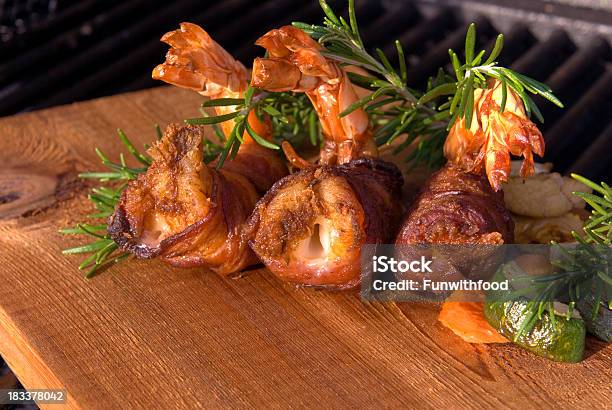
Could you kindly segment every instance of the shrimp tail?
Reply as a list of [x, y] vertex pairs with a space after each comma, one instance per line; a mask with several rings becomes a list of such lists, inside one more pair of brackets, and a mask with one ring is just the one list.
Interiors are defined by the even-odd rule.
[[[233, 58], [227, 51], [211, 38], [204, 29], [194, 23], [181, 23], [179, 29], [166, 33], [160, 40], [170, 46], [164, 62], [153, 69], [152, 78], [183, 88], [191, 89], [210, 99], [229, 98], [242, 98], [248, 87], [248, 73], [243, 64]], [[256, 133], [266, 140], [272, 140], [272, 127], [269, 118], [259, 119], [252, 110], [248, 117], [249, 124]], [[221, 123], [220, 125], [226, 137], [230, 136], [234, 127], [234, 122], [230, 120]], [[217, 115], [222, 115], [234, 112], [235, 108], [231, 106], [218, 106], [214, 108]], [[250, 144], [255, 142], [245, 130], [243, 134], [244, 143]]]
[[206, 31], [199, 26], [191, 23], [181, 23], [179, 29], [169, 32], [162, 36], [161, 41], [166, 43], [171, 47], [167, 53], [165, 62], [155, 67], [151, 77], [183, 88], [193, 89], [212, 99], [239, 96], [245, 91], [248, 81], [248, 74], [246, 68], [210, 37]]
[[521, 175], [525, 177], [534, 174], [534, 165], [533, 154], [543, 157], [545, 148], [543, 136], [536, 126], [527, 116], [522, 100], [512, 89], [507, 89], [507, 99], [505, 109], [501, 113], [502, 85], [500, 81], [492, 81], [486, 90], [479, 90], [475, 92], [473, 121], [468, 128], [463, 119], [458, 120], [452, 127], [444, 146], [444, 152], [447, 159], [466, 172], [480, 172], [484, 170], [493, 189], [497, 191], [501, 189], [503, 183], [508, 181], [510, 173], [510, 160], [512, 155], [524, 157]]
[[357, 101], [358, 97], [345, 70], [322, 54], [323, 47], [302, 31], [292, 26], [286, 26], [270, 31], [256, 41], [257, 45], [264, 47], [268, 53], [268, 58], [258, 58], [254, 61], [251, 85], [273, 92], [287, 91], [304, 92], [308, 95], [319, 117], [326, 142], [321, 153], [320, 163], [326, 165], [342, 164], [361, 157], [378, 157], [378, 152], [369, 125], [369, 119], [364, 110], [360, 108], [340, 117], [340, 114]]

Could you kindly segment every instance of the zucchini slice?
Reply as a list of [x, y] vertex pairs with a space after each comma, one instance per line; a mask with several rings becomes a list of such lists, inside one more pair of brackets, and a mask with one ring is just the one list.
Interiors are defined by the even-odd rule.
[[485, 304], [485, 316], [490, 324], [501, 334], [520, 346], [538, 355], [557, 361], [574, 363], [582, 360], [584, 353], [586, 328], [583, 320], [575, 317], [567, 318], [563, 316], [545, 311], [539, 319], [535, 318], [536, 322], [532, 329], [519, 335], [521, 328], [528, 318], [529, 303], [527, 299], [521, 299], [510, 301], [492, 301], [488, 299]]

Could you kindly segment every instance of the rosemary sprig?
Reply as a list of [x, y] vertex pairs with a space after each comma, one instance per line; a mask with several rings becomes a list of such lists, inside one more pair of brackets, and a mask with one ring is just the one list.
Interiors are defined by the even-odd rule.
[[258, 109], [258, 116], [268, 115], [272, 122], [274, 133], [274, 141], [279, 145], [284, 141], [290, 142], [292, 146], [297, 148], [308, 142], [313, 146], [318, 146], [322, 141], [320, 125], [317, 114], [308, 97], [302, 93], [283, 92], [281, 93], [269, 94], [262, 102]]
[[[378, 91], [380, 95], [387, 93], [394, 93], [401, 96], [403, 100], [411, 101], [414, 105], [418, 99], [406, 86], [407, 73], [402, 45], [397, 41], [395, 42], [400, 58], [401, 73], [397, 73], [381, 49], [376, 49], [378, 59], [368, 53], [357, 31], [352, 28], [357, 26], [354, 9], [354, 0], [349, 0], [349, 24], [341, 17], [337, 17], [325, 1], [321, 0], [320, 2], [326, 15], [323, 26], [298, 22], [294, 22], [293, 25], [305, 32], [325, 46], [326, 51], [321, 52], [324, 56], [344, 64], [359, 67], [369, 72], [378, 74], [380, 78], [376, 77], [361, 77], [357, 75], [352, 76], [359, 85], [360, 79], [365, 80], [365, 85], [383, 91]], [[345, 115], [370, 101], [366, 98], [362, 103], [353, 105], [343, 113]]]
[[[499, 79], [503, 86], [502, 112], [505, 107], [508, 87], [517, 93], [523, 101], [528, 115], [534, 114], [543, 122], [540, 111], [528, 94], [540, 95], [562, 108], [561, 103], [546, 85], [507, 68], [498, 66], [496, 60], [503, 48], [503, 35], [499, 35], [491, 52], [485, 60], [485, 50], [475, 53], [476, 29], [474, 23], [468, 27], [464, 49], [465, 61], [461, 63], [457, 52], [448, 50], [455, 76], [446, 75], [441, 68], [437, 76], [430, 79], [424, 93], [407, 87], [409, 75], [404, 51], [399, 41], [395, 41], [398, 57], [398, 72], [380, 49], [375, 50], [375, 55], [369, 54], [360, 35], [356, 17], [354, 0], [348, 0], [348, 21], [343, 17], [337, 15], [325, 0], [319, 0], [325, 15], [322, 25], [293, 22], [294, 26], [304, 31], [324, 46], [323, 55], [342, 64], [357, 67], [366, 71], [366, 75], [349, 73], [352, 83], [372, 91], [339, 114], [344, 116], [359, 108], [366, 109], [374, 126], [377, 145], [390, 144], [401, 138], [395, 150], [396, 154], [409, 147], [413, 150], [406, 160], [414, 164], [421, 162], [433, 167], [441, 165], [444, 160], [442, 149], [446, 133], [458, 118], [466, 118], [466, 124], [470, 124], [473, 114], [474, 91], [479, 88], [486, 88], [488, 78]], [[256, 109], [259, 115], [266, 113], [274, 119], [276, 139], [274, 144], [262, 144], [274, 149], [286, 138], [298, 135], [310, 135], [313, 144], [319, 134], [314, 128], [316, 117], [311, 105], [303, 95], [290, 93], [268, 93], [250, 88], [243, 99], [229, 99], [217, 100], [214, 105], [235, 106], [235, 111], [230, 114], [187, 120], [191, 123], [210, 124], [233, 120], [235, 124], [232, 132], [222, 148], [218, 149], [220, 168], [227, 156], [235, 155], [242, 140], [242, 133], [246, 130], [258, 142], [246, 125], [246, 118], [251, 110]], [[277, 109], [280, 104], [285, 111]], [[282, 120], [291, 117], [291, 122]]]
[[[609, 245], [612, 244], [612, 188], [604, 182], [599, 185], [577, 174], [570, 174], [575, 179], [594, 190], [595, 194], [579, 192], [574, 192], [574, 194], [580, 197], [592, 207], [592, 212], [583, 228], [584, 234], [584, 241], [588, 243], [593, 243]], [[580, 238], [578, 234], [574, 232], [574, 236], [577, 240]]]
[[[92, 189], [87, 198], [94, 204], [97, 211], [87, 217], [91, 219], [106, 220], [112, 214], [123, 190], [128, 182], [147, 170], [152, 161], [150, 157], [138, 151], [122, 130], [118, 129], [119, 138], [128, 151], [142, 166], [138, 167], [131, 167], [127, 165], [124, 154], [120, 154], [119, 162], [113, 162], [100, 150], [96, 148], [95, 150], [102, 163], [109, 170], [102, 172], [88, 172], [79, 174], [80, 178], [97, 180], [102, 184]], [[130, 254], [119, 250], [117, 245], [109, 236], [106, 223], [84, 223], [79, 223], [73, 228], [60, 229], [61, 234], [84, 235], [92, 240], [87, 244], [63, 250], [63, 254], [89, 254], [78, 267], [81, 270], [86, 270], [85, 278], [91, 278], [102, 269], [112, 264], [117, 263], [127, 258]], [[161, 138], [161, 131], [156, 125], [157, 139]]]
[[[434, 104], [419, 103], [422, 93], [407, 87], [408, 72], [403, 47], [399, 41], [395, 41], [398, 57], [399, 71], [395, 70], [381, 49], [375, 49], [376, 56], [371, 55], [367, 50], [360, 36], [356, 19], [354, 0], [348, 1], [349, 19], [348, 23], [343, 17], [338, 17], [326, 1], [321, 0], [320, 4], [325, 14], [323, 25], [319, 25], [294, 22], [294, 26], [301, 29], [324, 46], [326, 50], [323, 55], [342, 64], [361, 68], [369, 74], [365, 75], [349, 72], [349, 77], [353, 83], [363, 88], [370, 89], [371, 93], [353, 104], [339, 115], [344, 116], [362, 107], [369, 114], [375, 129], [375, 138], [378, 145], [390, 144], [400, 137], [404, 139], [395, 149], [396, 154], [409, 146], [415, 147], [406, 160], [415, 163], [424, 162], [433, 167], [443, 163], [442, 148], [445, 136], [445, 115], [440, 116]], [[417, 146], [413, 144], [418, 137]], [[430, 86], [439, 85], [432, 82]]]
[[[203, 110], [203, 117], [184, 120], [189, 124], [210, 125], [214, 126], [227, 121], [233, 121], [234, 125], [230, 137], [225, 137], [222, 133], [216, 132], [222, 142], [223, 146], [208, 142], [208, 161], [218, 158], [217, 169], [221, 168], [228, 157], [232, 159], [236, 154], [243, 141], [243, 135], [246, 131], [257, 143], [267, 148], [278, 150], [282, 141], [289, 141], [294, 146], [298, 146], [307, 140], [313, 145], [318, 145], [321, 141], [319, 125], [314, 108], [305, 94], [288, 92], [270, 93], [249, 86], [243, 98], [234, 99], [226, 98], [206, 101], [202, 104], [202, 108], [225, 106], [234, 108], [233, 112], [226, 114], [214, 116], [210, 116]], [[256, 116], [263, 121], [265, 116], [270, 119], [273, 129], [273, 141], [269, 141], [259, 135], [249, 124], [247, 119], [251, 111], [255, 111]]]

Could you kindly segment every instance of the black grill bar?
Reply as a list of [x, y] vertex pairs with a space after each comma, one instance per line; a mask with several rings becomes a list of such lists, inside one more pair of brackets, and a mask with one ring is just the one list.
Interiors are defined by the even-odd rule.
[[139, 7], [143, 7], [147, 0], [142, 0], [124, 3], [106, 12], [98, 15], [78, 26], [61, 34], [40, 46], [25, 50], [22, 54], [0, 66], [0, 85], [16, 77], [23, 77], [24, 72], [58, 65], [64, 58], [68, 58], [83, 49], [89, 44], [93, 43], [97, 38], [103, 39], [105, 35], [111, 32], [116, 24], [125, 25], [132, 24]]
[[387, 46], [390, 38], [397, 38], [403, 31], [408, 30], [413, 26], [417, 25], [422, 17], [417, 8], [412, 4], [408, 4], [403, 7], [396, 7], [382, 14], [375, 20], [368, 16], [367, 19], [372, 22], [367, 28], [362, 36], [368, 47], [379, 48]]
[[25, 32], [14, 37], [10, 40], [0, 44], [0, 54], [4, 59], [14, 58], [16, 54], [25, 51], [34, 44], [37, 44], [62, 33], [64, 33], [69, 29], [91, 18], [104, 10], [108, 10], [116, 1], [110, 0], [104, 3], [96, 0], [78, 1], [77, 3], [57, 12], [52, 18], [37, 22]]
[[[502, 54], [499, 57], [499, 63], [503, 66], [509, 66], [521, 57], [537, 40], [535, 39], [528, 26], [522, 23], [514, 24], [507, 33], [504, 33], [504, 46]], [[493, 38], [486, 50], [490, 50], [494, 47], [495, 38]]]
[[558, 29], [553, 32], [547, 39], [541, 42], [537, 43], [518, 59], [512, 66], [513, 69], [526, 75], [536, 78], [545, 78], [566, 58], [575, 50], [574, 46], [565, 31]]
[[612, 175], [612, 163], [610, 160], [610, 148], [612, 145], [612, 121], [608, 126], [588, 147], [569, 168], [569, 172], [577, 173], [591, 179], [598, 180], [609, 180], [610, 175]]
[[[149, 60], [152, 55], [159, 55], [161, 46], [158, 41], [154, 42], [150, 42], [132, 52], [128, 58], [120, 59], [107, 65], [104, 69], [96, 72], [73, 85], [69, 84], [60, 91], [51, 95], [41, 104], [28, 107], [30, 109], [37, 109], [49, 105], [59, 105], [86, 98], [86, 96], [94, 94], [102, 87], [112, 85], [116, 80], [116, 72], [119, 70], [129, 77], [133, 70], [140, 67], [134, 65]], [[34, 83], [33, 88], [27, 90], [27, 92], [34, 92], [39, 85]], [[62, 70], [61, 76], [66, 75], [66, 71]], [[0, 103], [0, 111], [4, 108]]]
[[[596, 80], [601, 75], [604, 70], [604, 58], [609, 51], [608, 43], [599, 37], [593, 37], [586, 45], [575, 53], [553, 72], [546, 82], [561, 100], [561, 101], [570, 103], [580, 97]], [[541, 98], [534, 98], [539, 106], [546, 122], [542, 128], [546, 130], [548, 124], [554, 124], [559, 117], [565, 114], [566, 111], [546, 102]]]
[[[435, 12], [433, 16], [429, 18], [425, 18], [414, 27], [408, 27], [408, 30], [398, 38], [406, 53], [413, 55], [422, 53], [427, 44], [432, 44], [437, 40], [444, 36], [444, 32], [455, 27], [455, 21], [454, 16], [451, 10], [447, 8], [443, 8]], [[388, 56], [397, 56], [395, 45], [386, 40], [383, 50]]]
[[308, 3], [281, 17], [277, 24], [272, 23], [259, 33], [253, 32], [254, 36], [245, 40], [239, 49], [233, 54], [236, 58], [246, 63], [261, 55], [261, 49], [253, 44], [260, 35], [271, 29], [290, 24], [294, 21], [315, 21], [320, 20], [322, 14], [319, 5], [313, 2], [308, 2]]
[[307, 0], [282, 1], [270, 0], [264, 3], [260, 3], [246, 13], [239, 13], [224, 26], [223, 30], [216, 33], [216, 40], [221, 44], [240, 44], [245, 43], [252, 44], [259, 34], [263, 34], [267, 29], [275, 26], [274, 22], [298, 7], [302, 7], [306, 4]]
[[[27, 81], [21, 80], [18, 88], [14, 89], [4, 98], [0, 102], [0, 115], [7, 114], [13, 106], [28, 108], [28, 101], [35, 100], [40, 93], [47, 93], [58, 87], [65, 89], [70, 88], [74, 83], [73, 79], [82, 78], [89, 72], [100, 68], [113, 61], [113, 56], [121, 56], [126, 47], [135, 48], [139, 46], [138, 41], [146, 31], [155, 31], [159, 21], [154, 15], [148, 19], [142, 20], [138, 23], [130, 24], [133, 29], [131, 33], [127, 31], [120, 31], [113, 35], [104, 37], [103, 40], [88, 48], [74, 58], [66, 59], [63, 64], [53, 66], [41, 76]], [[92, 30], [103, 29], [103, 25], [118, 19], [122, 22], [130, 18], [131, 14], [137, 11], [136, 3], [129, 3], [131, 7], [120, 6], [102, 18], [98, 17], [91, 22]], [[70, 42], [70, 37], [60, 39], [59, 45], [55, 42], [38, 51], [48, 59], [58, 51], [55, 46], [70, 46], [66, 41]], [[169, 14], [168, 10], [179, 8], [186, 5], [184, 1], [165, 8], [161, 13], [164, 17]], [[40, 55], [32, 54], [31, 59], [39, 59]], [[79, 36], [83, 30], [79, 29]], [[72, 31], [70, 35], [77, 34]], [[175, 17], [174, 13], [169, 17]]]
[[560, 98], [571, 100], [579, 96], [596, 78], [600, 76], [604, 68], [604, 61], [609, 52], [609, 47], [606, 41], [599, 37], [594, 37], [589, 40], [587, 44], [576, 52], [559, 67], [547, 80], [547, 84], [558, 94]]
[[[427, 80], [429, 76], [433, 75], [438, 67], [443, 66], [448, 63], [448, 50], [452, 49], [462, 54], [462, 46], [465, 40], [465, 27], [462, 24], [427, 52], [419, 62], [410, 68], [408, 79], [409, 86], [417, 86], [422, 85]], [[490, 33], [492, 27], [487, 19], [478, 16], [476, 23], [479, 28], [480, 39], [482, 40], [486, 35]]]
[[[103, 87], [111, 87], [117, 83], [117, 73], [123, 74], [118, 84], [124, 84], [123, 78], [144, 77], [149, 80], [149, 85], [155, 85], [154, 81], [150, 79], [150, 74], [154, 66], [161, 62], [167, 48], [160, 40], [147, 34], [153, 33], [157, 34], [159, 29], [166, 26], [166, 30], [176, 29], [184, 16], [196, 11], [195, 3], [175, 3], [156, 14], [140, 21], [131, 27], [128, 32], [121, 32], [99, 44], [88, 57], [71, 63], [72, 71], [79, 71], [83, 66], [84, 62], [90, 62], [94, 59], [102, 60], [105, 56], [112, 55], [116, 60], [109, 59], [102, 70], [97, 71], [75, 84], [64, 88], [44, 101], [44, 105], [54, 105], [68, 103], [72, 101], [82, 99], [89, 95], [104, 95]], [[246, 0], [221, 2], [208, 9], [206, 13], [195, 16], [197, 20], [209, 21], [207, 28], [213, 32], [223, 23], [221, 19], [230, 17], [237, 7], [247, 5]], [[113, 49], [109, 50], [106, 46], [115, 46], [123, 49], [126, 45], [125, 37], [129, 38], [131, 43], [135, 43], [140, 39], [147, 39], [145, 43], [140, 45], [132, 52], [125, 54], [118, 50]], [[33, 109], [43, 107], [34, 104]], [[143, 75], [143, 69], [150, 68]]]
[[572, 163], [573, 159], [589, 145], [597, 134], [610, 119], [612, 96], [612, 69], [608, 69], [599, 79], [561, 118], [545, 135], [547, 145], [545, 159], [553, 162], [557, 168], [564, 170]]

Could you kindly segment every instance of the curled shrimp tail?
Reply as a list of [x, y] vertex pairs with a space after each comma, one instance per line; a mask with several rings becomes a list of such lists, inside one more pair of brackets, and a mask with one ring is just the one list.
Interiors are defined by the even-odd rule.
[[360, 108], [344, 116], [339, 115], [359, 99], [344, 69], [322, 55], [323, 47], [302, 31], [292, 26], [286, 26], [270, 31], [257, 40], [256, 44], [266, 48], [269, 57], [256, 59], [253, 66], [252, 85], [273, 92], [288, 91], [305, 92], [313, 103], [319, 117], [325, 141], [324, 147], [321, 152], [321, 163], [325, 165], [343, 164], [357, 158], [378, 156], [377, 148], [370, 130], [368, 117], [364, 110]]
[[359, 265], [362, 245], [369, 243], [387, 243], [392, 237], [392, 227], [397, 226], [402, 212], [400, 198], [403, 179], [398, 167], [377, 158], [377, 148], [370, 129], [368, 116], [361, 107], [345, 115], [339, 115], [359, 100], [345, 70], [324, 56], [323, 47], [300, 30], [289, 25], [267, 33], [255, 43], [267, 49], [268, 57], [257, 59], [253, 66], [252, 85], [272, 92], [283, 91], [304, 92], [312, 102], [320, 121], [323, 138], [318, 165], [311, 164], [298, 156], [289, 143], [283, 142], [282, 148], [290, 162], [300, 170], [278, 181], [259, 201], [249, 221], [250, 246], [270, 271], [281, 279], [300, 285], [345, 289], [359, 285], [361, 271]]
[[[246, 68], [211, 38], [207, 32], [198, 25], [190, 23], [181, 23], [179, 29], [169, 32], [162, 36], [161, 41], [167, 43], [170, 47], [164, 62], [153, 69], [152, 78], [183, 88], [192, 89], [211, 99], [226, 98], [241, 98], [248, 86], [248, 74]], [[229, 136], [233, 129], [233, 121], [227, 121], [220, 124], [225, 135]], [[227, 114], [233, 111], [234, 107], [220, 106], [215, 108], [217, 115]]]
[[241, 95], [247, 89], [248, 76], [246, 68], [210, 37], [206, 31], [199, 26], [191, 23], [180, 23], [180, 29], [166, 33], [160, 40], [170, 46], [165, 62], [154, 68], [152, 77], [183, 88], [193, 89], [210, 98], [232, 97]]
[[534, 174], [534, 154], [543, 157], [545, 146], [542, 134], [536, 126], [528, 117], [521, 99], [514, 91], [508, 88], [505, 109], [502, 113], [500, 105], [502, 98], [501, 82], [494, 80], [486, 90], [476, 90], [474, 104], [474, 115], [470, 126], [466, 126], [464, 119], [458, 120], [453, 126], [445, 143], [444, 152], [447, 159], [464, 171], [475, 172], [485, 171], [491, 185], [496, 191], [502, 188], [502, 183], [507, 181], [510, 174], [510, 163], [511, 155], [522, 156], [524, 160], [521, 169], [521, 176], [526, 177]]

